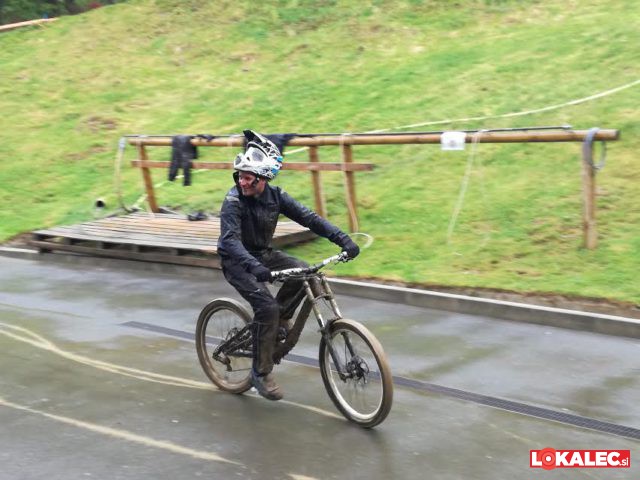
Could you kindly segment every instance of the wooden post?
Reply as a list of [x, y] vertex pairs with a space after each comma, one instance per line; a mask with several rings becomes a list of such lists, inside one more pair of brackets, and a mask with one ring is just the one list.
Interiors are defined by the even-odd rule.
[[596, 184], [595, 179], [596, 169], [593, 163], [593, 157], [592, 140], [588, 137], [583, 145], [582, 154], [582, 172], [583, 194], [583, 235], [585, 248], [590, 249], [595, 249], [597, 245], [596, 210]]
[[[318, 214], [323, 217], [327, 217], [326, 205], [324, 197], [320, 175], [320, 171], [311, 170], [312, 184], [315, 200], [315, 209]], [[319, 163], [318, 152], [318, 146], [311, 146], [309, 149], [309, 158], [311, 163]]]
[[[354, 172], [345, 170], [344, 172], [345, 178], [345, 193], [346, 201], [349, 217], [349, 227], [351, 232], [357, 232], [359, 228], [357, 213], [356, 202], [355, 183]], [[349, 164], [353, 162], [352, 151], [352, 146], [349, 144], [342, 144], [343, 162]]]
[[[153, 184], [151, 175], [149, 167], [142, 167], [141, 169], [146, 192], [148, 204], [152, 212], [157, 213], [159, 212], [159, 210], [155, 196]], [[148, 157], [144, 145], [138, 143], [139, 160], [143, 162], [148, 160]]]

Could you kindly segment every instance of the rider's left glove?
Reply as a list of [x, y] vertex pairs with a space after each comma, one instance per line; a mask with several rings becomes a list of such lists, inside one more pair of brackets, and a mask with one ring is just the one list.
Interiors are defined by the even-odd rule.
[[354, 242], [349, 238], [347, 238], [347, 240], [343, 243], [342, 247], [343, 251], [347, 253], [348, 257], [351, 259], [353, 259], [359, 255], [360, 251], [360, 249], [356, 243]]

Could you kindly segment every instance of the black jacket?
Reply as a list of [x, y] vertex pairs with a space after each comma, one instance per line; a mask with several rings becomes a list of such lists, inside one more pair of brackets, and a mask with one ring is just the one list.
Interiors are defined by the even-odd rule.
[[177, 135], [172, 138], [172, 155], [168, 177], [169, 181], [174, 181], [181, 167], [183, 170], [183, 186], [191, 186], [191, 168], [192, 160], [198, 158], [198, 152], [196, 147], [191, 144], [191, 139], [194, 137], [187, 135]]
[[218, 253], [223, 261], [232, 260], [241, 264], [246, 272], [260, 265], [259, 258], [270, 248], [279, 215], [282, 214], [318, 235], [326, 238], [339, 246], [343, 246], [344, 242], [349, 240], [349, 236], [332, 224], [294, 199], [279, 187], [274, 187], [267, 184], [262, 194], [258, 197], [246, 197], [239, 191], [239, 187], [235, 186], [228, 192], [222, 206], [221, 213], [221, 233], [218, 243]]

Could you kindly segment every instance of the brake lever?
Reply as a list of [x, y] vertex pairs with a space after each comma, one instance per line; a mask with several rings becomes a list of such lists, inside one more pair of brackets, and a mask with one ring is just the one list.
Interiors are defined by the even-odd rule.
[[338, 256], [338, 262], [341, 262], [346, 263], [351, 260], [354, 260], [345, 252], [341, 252]]

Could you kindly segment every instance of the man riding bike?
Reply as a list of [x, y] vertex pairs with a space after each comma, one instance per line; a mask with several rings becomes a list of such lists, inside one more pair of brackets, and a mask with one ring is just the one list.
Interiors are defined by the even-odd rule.
[[274, 143], [262, 135], [250, 130], [244, 130], [247, 143], [245, 152], [238, 154], [234, 162], [234, 186], [228, 192], [221, 208], [221, 233], [218, 243], [218, 250], [225, 278], [252, 307], [254, 315], [252, 326], [253, 344], [252, 383], [260, 395], [271, 400], [283, 399], [282, 391], [273, 378], [274, 354], [280, 323], [285, 324], [293, 315], [302, 297], [298, 293], [302, 287], [299, 281], [287, 280], [274, 298], [264, 282], [271, 281], [271, 270], [309, 266], [304, 262], [272, 248], [271, 244], [279, 215], [283, 215], [336, 244], [352, 259], [359, 255], [359, 248], [347, 234], [294, 199], [279, 187], [269, 186], [269, 181], [276, 177], [282, 165], [281, 153]]

